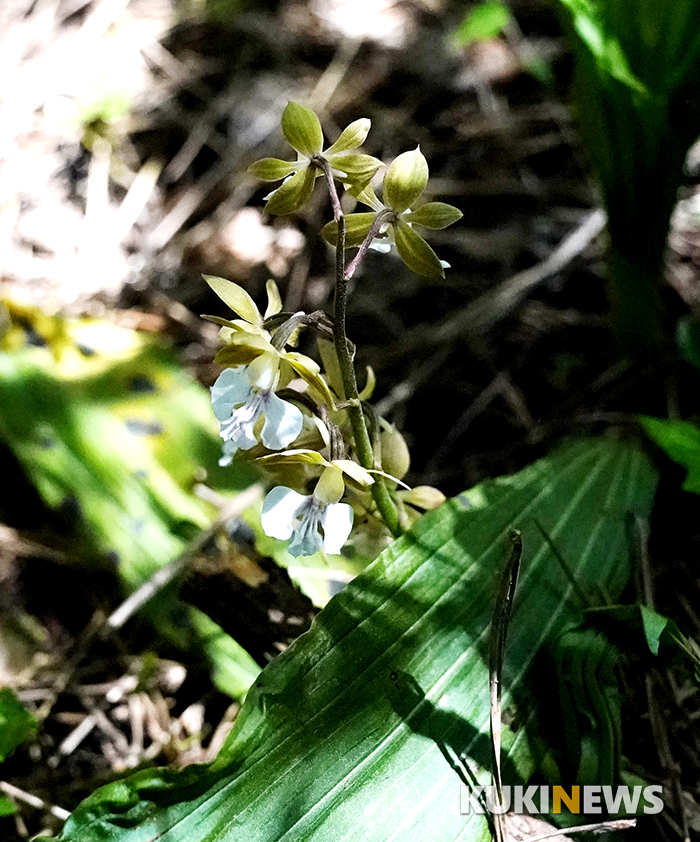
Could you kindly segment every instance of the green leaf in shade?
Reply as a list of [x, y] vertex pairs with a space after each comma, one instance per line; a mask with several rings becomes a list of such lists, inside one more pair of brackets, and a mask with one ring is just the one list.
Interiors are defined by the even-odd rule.
[[646, 433], [659, 445], [673, 461], [686, 468], [687, 473], [683, 486], [683, 490], [700, 494], [700, 428], [689, 422], [654, 418], [647, 416], [642, 416], [639, 420]]
[[401, 258], [407, 267], [418, 274], [428, 277], [444, 277], [444, 270], [440, 261], [430, 245], [400, 217], [393, 227], [394, 237], [397, 250]]
[[[221, 443], [208, 392], [185, 372], [174, 353], [165, 344], [105, 322], [24, 315], [47, 341], [47, 347], [24, 346], [12, 351], [0, 351], [0, 436], [20, 462], [48, 506], [71, 511], [87, 563], [114, 564], [127, 594], [181, 554], [190, 540], [216, 516], [216, 511], [193, 494], [195, 483], [204, 481], [222, 494], [235, 495], [258, 476], [246, 466], [218, 467]], [[259, 670], [251, 658], [205, 616], [180, 604], [173, 590], [168, 588], [147, 605], [143, 612], [179, 646], [204, 652], [211, 659], [219, 688], [235, 696], [242, 695]]]
[[630, 578], [626, 522], [631, 513], [648, 518], [657, 481], [655, 470], [635, 443], [601, 439], [572, 443], [513, 476], [483, 483], [424, 516], [319, 613], [311, 629], [264, 670], [248, 695], [229, 737], [213, 766], [192, 768], [178, 774], [160, 770], [141, 772], [97, 791], [73, 813], [62, 833], [61, 842], [282, 842], [365, 842], [370, 831], [373, 842], [485, 842], [492, 837], [484, 817], [459, 813], [460, 787], [475, 777], [481, 784], [490, 783], [488, 652], [489, 626], [513, 528], [521, 529], [524, 548], [519, 586], [512, 612], [503, 672], [503, 709], [510, 724], [502, 730], [504, 784], [527, 782], [548, 750], [542, 743], [544, 713], [536, 705], [536, 689], [552, 677], [541, 674], [540, 650], [553, 644], [565, 628], [580, 624], [583, 611], [571, 584], [537, 525], [542, 524], [586, 591], [600, 584], [616, 599]]
[[490, 2], [484, 2], [475, 7], [466, 17], [454, 34], [454, 41], [459, 46], [465, 47], [477, 41], [487, 41], [498, 37], [508, 25], [510, 18], [510, 13], [507, 7], [497, 0]]
[[669, 221], [683, 177], [683, 166], [688, 149], [700, 133], [700, 3], [690, 0], [558, 0], [575, 56], [574, 101], [578, 126], [600, 184], [607, 215], [610, 246], [608, 273], [612, 319], [618, 338], [628, 352], [647, 355], [658, 347], [661, 335], [661, 285]]
[[682, 317], [678, 322], [676, 329], [676, 343], [684, 359], [696, 367], [700, 369], [700, 324], [695, 320], [690, 317]]
[[[610, 639], [628, 651], [634, 648], [635, 641], [643, 640], [646, 647], [656, 657], [662, 648], [674, 654], [681, 652], [686, 656], [690, 656], [691, 662], [696, 668], [700, 664], [699, 649], [683, 635], [674, 621], [641, 604], [608, 606], [589, 610], [587, 617], [590, 621], [604, 630]], [[629, 631], [635, 632], [636, 638], [630, 638]]]
[[14, 815], [17, 811], [16, 805], [8, 799], [4, 797], [0, 797], [0, 817]]
[[658, 654], [661, 637], [669, 622], [667, 618], [648, 608], [642, 605], [640, 609], [645, 638], [650, 650], [654, 655]]
[[23, 706], [12, 691], [8, 688], [0, 688], [0, 761], [4, 760], [36, 730], [36, 719]]

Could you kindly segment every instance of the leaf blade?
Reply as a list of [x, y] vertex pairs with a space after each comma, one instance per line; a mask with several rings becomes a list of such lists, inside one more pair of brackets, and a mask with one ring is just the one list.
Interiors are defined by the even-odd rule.
[[577, 598], [532, 520], [543, 520], [561, 553], [574, 560], [577, 575], [594, 581], [603, 575], [611, 595], [619, 593], [627, 578], [625, 516], [631, 507], [643, 516], [649, 512], [657, 475], [638, 448], [625, 443], [600, 440], [575, 444], [510, 477], [487, 483], [459, 496], [420, 520], [320, 614], [311, 630], [262, 673], [250, 693], [237, 724], [214, 766], [182, 778], [180, 802], [173, 799], [174, 776], [158, 772], [134, 777], [93, 796], [67, 824], [62, 841], [96, 842], [97, 838], [133, 842], [215, 839], [219, 842], [292, 840], [361, 842], [369, 824], [376, 840], [481, 840], [489, 837], [484, 818], [459, 815], [458, 799], [465, 772], [458, 759], [464, 754], [484, 784], [489, 767], [488, 627], [511, 528], [522, 528], [525, 551], [504, 668], [504, 703], [525, 723], [517, 734], [504, 727], [504, 776], [510, 783], [526, 780], [533, 770], [538, 721], [530, 708], [526, 677], [540, 645], [582, 616]]

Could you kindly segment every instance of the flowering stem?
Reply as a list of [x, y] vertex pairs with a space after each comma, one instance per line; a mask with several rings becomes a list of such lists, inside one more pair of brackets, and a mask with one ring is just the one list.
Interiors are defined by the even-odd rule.
[[365, 238], [359, 247], [358, 251], [351, 262], [347, 267], [345, 274], [348, 279], [353, 276], [370, 245], [379, 233], [382, 227], [392, 216], [395, 218], [395, 214], [387, 209], [383, 209], [377, 213], [371, 225]]
[[[329, 189], [333, 206], [334, 217], [338, 224], [338, 237], [336, 249], [334, 314], [333, 337], [343, 385], [344, 397], [349, 403], [347, 410], [360, 463], [368, 471], [376, 468], [373, 451], [367, 426], [359, 395], [353, 362], [349, 351], [346, 330], [346, 311], [348, 279], [345, 269], [345, 219], [342, 213], [330, 166], [324, 159], [321, 164]], [[378, 510], [387, 526], [396, 538], [404, 532], [399, 522], [398, 512], [382, 477], [375, 475], [375, 480], [371, 487], [374, 500]]]

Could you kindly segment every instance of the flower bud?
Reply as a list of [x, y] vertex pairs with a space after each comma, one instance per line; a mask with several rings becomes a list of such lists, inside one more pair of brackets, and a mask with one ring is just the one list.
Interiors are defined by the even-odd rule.
[[404, 438], [394, 426], [384, 422], [385, 426], [380, 432], [381, 464], [384, 472], [398, 479], [402, 479], [408, 471], [410, 464], [410, 454]]
[[400, 215], [413, 205], [424, 191], [428, 180], [428, 164], [418, 146], [416, 149], [399, 155], [388, 168], [383, 183], [383, 198], [385, 205]]

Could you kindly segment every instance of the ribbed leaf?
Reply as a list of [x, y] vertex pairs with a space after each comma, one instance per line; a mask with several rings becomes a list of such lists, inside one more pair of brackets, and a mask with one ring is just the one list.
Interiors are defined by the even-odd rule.
[[581, 610], [570, 584], [535, 523], [541, 522], [583, 586], [602, 584], [615, 599], [630, 574], [625, 524], [630, 512], [648, 517], [657, 474], [636, 445], [607, 439], [576, 443], [510, 477], [486, 483], [430, 512], [327, 606], [308, 632], [264, 671], [250, 692], [231, 735], [214, 766], [177, 773], [146, 771], [97, 791], [65, 825], [62, 842], [293, 842], [348, 842], [486, 840], [491, 835], [483, 817], [459, 815], [460, 787], [473, 772], [485, 784], [489, 762], [488, 628], [513, 526], [523, 531], [524, 554], [505, 656], [503, 707], [511, 726], [504, 729], [504, 783], [527, 781], [535, 768], [543, 722], [533, 701], [533, 682], [552, 679], [537, 675], [533, 666], [539, 651], [566, 626], [580, 622]]

